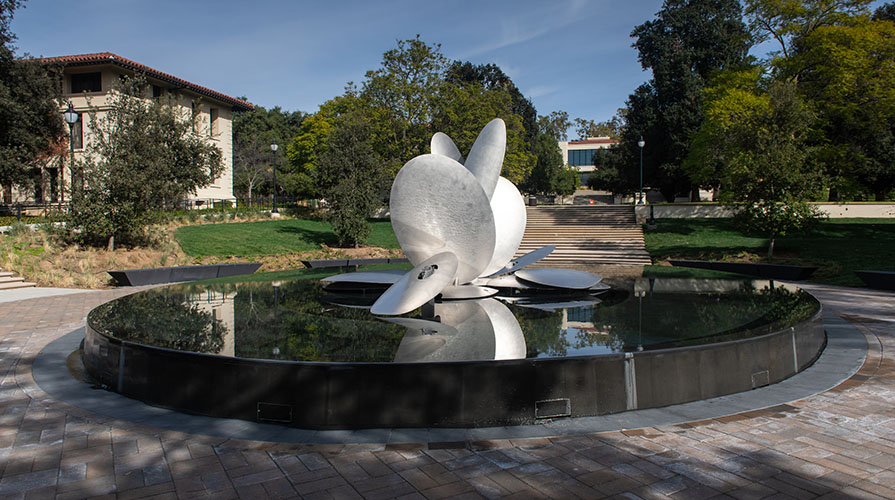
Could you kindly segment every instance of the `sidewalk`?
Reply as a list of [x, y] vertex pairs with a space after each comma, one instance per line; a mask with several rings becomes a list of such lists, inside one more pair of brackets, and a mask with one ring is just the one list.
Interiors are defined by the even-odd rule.
[[396, 444], [310, 445], [270, 443], [217, 438], [160, 429], [99, 415], [52, 398], [35, 385], [31, 368], [37, 353], [52, 341], [82, 327], [87, 313], [94, 306], [131, 291], [122, 289], [85, 292], [49, 288], [34, 299], [23, 290], [16, 300], [0, 293], [0, 367], [0, 498], [410, 498], [742, 498], [895, 498], [895, 312], [895, 293], [805, 284], [827, 309], [863, 331], [869, 345], [866, 361], [858, 373], [832, 390], [772, 408], [686, 424], [548, 438]]

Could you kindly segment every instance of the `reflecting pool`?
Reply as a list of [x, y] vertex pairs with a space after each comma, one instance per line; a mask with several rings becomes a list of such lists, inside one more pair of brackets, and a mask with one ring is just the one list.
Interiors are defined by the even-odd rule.
[[574, 357], [688, 346], [757, 336], [783, 329], [809, 319], [820, 307], [812, 296], [790, 285], [760, 280], [691, 280], [640, 278], [605, 280], [612, 288], [602, 294], [526, 295], [513, 290], [488, 299], [434, 302], [401, 317], [380, 318], [367, 310], [384, 288], [345, 291], [313, 279], [172, 285], [136, 293], [102, 305], [91, 312], [87, 321], [95, 331], [121, 340], [168, 349], [243, 358], [322, 362], [431, 362]]

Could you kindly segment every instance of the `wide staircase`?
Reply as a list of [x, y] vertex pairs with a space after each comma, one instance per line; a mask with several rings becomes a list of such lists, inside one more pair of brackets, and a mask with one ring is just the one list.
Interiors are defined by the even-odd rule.
[[20, 288], [34, 287], [37, 285], [32, 282], [25, 282], [22, 277], [15, 276], [13, 272], [4, 271], [0, 267], [0, 290], [4, 290]]
[[652, 262], [645, 249], [642, 228], [636, 223], [633, 206], [596, 205], [592, 206], [555, 206], [527, 207], [527, 225], [517, 256], [547, 245], [556, 245], [554, 252], [538, 264], [546, 266], [628, 265], [632, 266], [647, 265]]

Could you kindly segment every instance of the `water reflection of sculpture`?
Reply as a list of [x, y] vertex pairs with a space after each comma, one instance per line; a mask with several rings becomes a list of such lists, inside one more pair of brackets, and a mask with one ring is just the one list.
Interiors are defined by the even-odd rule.
[[[350, 273], [325, 279], [329, 283], [366, 285], [386, 284], [391, 286], [371, 305], [371, 313], [393, 317], [410, 312], [439, 297], [442, 301], [482, 299], [497, 294], [499, 289], [604, 290], [600, 276], [581, 271], [562, 269], [523, 269], [552, 253], [554, 246], [544, 247], [512, 260], [522, 241], [526, 220], [525, 205], [517, 188], [500, 174], [506, 147], [506, 128], [503, 120], [495, 119], [482, 130], [465, 160], [451, 139], [446, 134], [436, 133], [431, 140], [431, 153], [413, 158], [399, 171], [392, 186], [390, 200], [391, 222], [399, 244], [414, 267], [410, 272], [376, 272]], [[466, 310], [471, 316], [483, 311], [490, 323], [489, 329], [506, 344], [496, 348], [497, 356], [525, 357], [524, 341], [518, 323], [504, 320], [512, 313], [499, 302], [492, 301], [475, 306], [434, 306], [446, 310]], [[454, 334], [432, 316], [421, 320], [392, 320], [408, 326], [409, 341], [427, 345], [428, 350], [439, 341], [421, 339], [420, 332], [431, 331], [450, 336]]]

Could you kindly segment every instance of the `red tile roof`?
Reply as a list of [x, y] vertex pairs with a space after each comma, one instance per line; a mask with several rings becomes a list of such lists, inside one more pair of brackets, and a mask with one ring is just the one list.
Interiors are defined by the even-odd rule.
[[109, 52], [43, 58], [42, 61], [47, 62], [60, 63], [65, 66], [84, 66], [104, 64], [112, 64], [127, 69], [144, 73], [151, 77], [197, 93], [201, 95], [207, 96], [229, 104], [238, 110], [248, 111], [254, 108], [253, 104], [226, 95], [179, 78]]
[[601, 137], [599, 138], [594, 138], [582, 140], [569, 141], [569, 145], [576, 145], [599, 144], [616, 144], [620, 141], [606, 137]]

